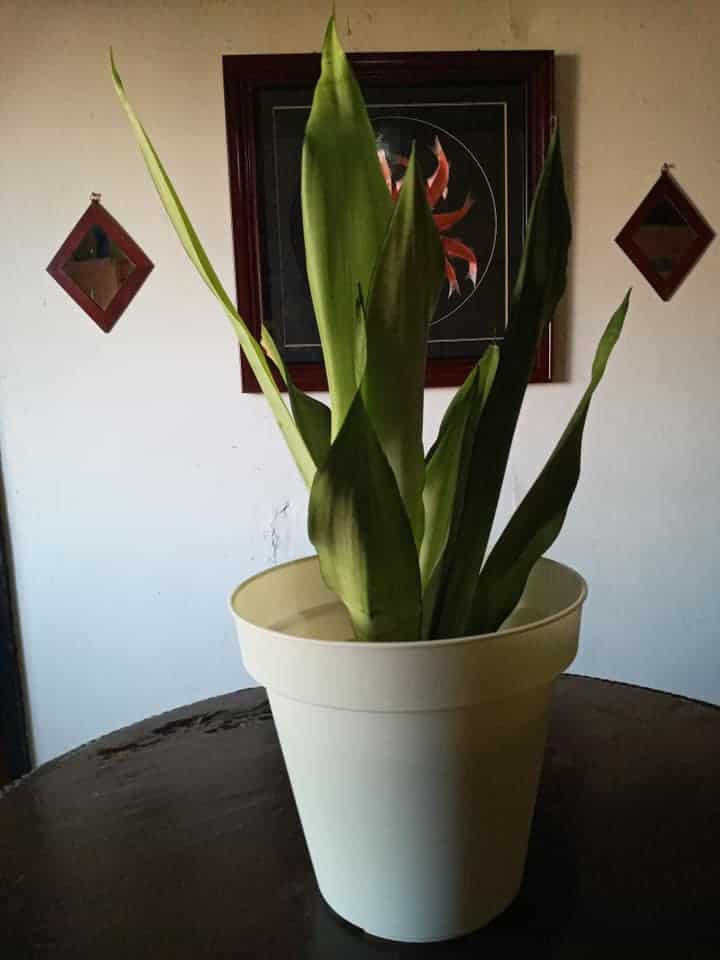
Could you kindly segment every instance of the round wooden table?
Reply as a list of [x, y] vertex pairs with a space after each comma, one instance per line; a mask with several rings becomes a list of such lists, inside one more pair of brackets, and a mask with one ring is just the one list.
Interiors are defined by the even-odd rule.
[[607, 957], [612, 949], [621, 958], [716, 958], [720, 956], [720, 709], [634, 686], [566, 676], [557, 683], [552, 724], [532, 833], [524, 884], [514, 904], [483, 931], [445, 944], [407, 945], [371, 939], [339, 918], [323, 903], [315, 884], [269, 711], [261, 690], [244, 691], [180, 709], [111, 734], [37, 769], [0, 794], [0, 956], [9, 960], [47, 957], [104, 960], [115, 958], [247, 958], [251, 960], [355, 960], [420, 957]]

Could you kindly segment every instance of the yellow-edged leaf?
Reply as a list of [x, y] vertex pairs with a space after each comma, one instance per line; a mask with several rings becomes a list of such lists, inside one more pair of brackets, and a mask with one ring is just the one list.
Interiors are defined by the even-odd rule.
[[309, 488], [312, 483], [316, 466], [299, 430], [279, 391], [262, 349], [248, 329], [221, 283], [199, 239], [158, 155], [127, 96], [111, 51], [111, 71], [118, 97], [126, 112], [147, 167], [163, 205], [185, 251], [206, 284], [222, 306], [234, 329], [241, 347], [268, 401], [302, 476]]

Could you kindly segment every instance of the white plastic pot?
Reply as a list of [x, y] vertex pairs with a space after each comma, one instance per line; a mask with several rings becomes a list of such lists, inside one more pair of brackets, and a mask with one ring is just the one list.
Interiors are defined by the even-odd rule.
[[571, 568], [543, 558], [535, 567], [518, 608], [498, 632], [475, 637], [411, 643], [354, 643], [346, 612], [322, 581], [316, 556], [269, 569], [239, 586], [230, 599], [246, 669], [267, 691], [319, 888], [327, 903], [344, 918], [375, 936], [404, 941], [443, 940], [464, 934], [483, 926], [508, 906], [520, 887], [544, 748], [553, 680], [574, 660], [586, 584]]

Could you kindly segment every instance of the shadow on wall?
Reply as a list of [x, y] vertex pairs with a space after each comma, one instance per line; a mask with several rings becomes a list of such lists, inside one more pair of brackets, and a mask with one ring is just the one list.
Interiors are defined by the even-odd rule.
[[22, 670], [17, 623], [8, 523], [2, 469], [0, 463], [0, 786], [28, 772], [31, 766], [26, 720], [25, 687]]
[[[555, 55], [555, 110], [559, 118], [564, 165], [566, 191], [573, 221], [575, 220], [575, 207], [576, 187], [575, 168], [577, 133], [577, 103], [578, 59], [577, 55]], [[552, 358], [553, 382], [560, 383], [569, 382], [572, 365], [572, 330], [571, 319], [574, 294], [573, 273], [570, 269], [566, 294], [559, 306], [553, 327], [552, 344]]]

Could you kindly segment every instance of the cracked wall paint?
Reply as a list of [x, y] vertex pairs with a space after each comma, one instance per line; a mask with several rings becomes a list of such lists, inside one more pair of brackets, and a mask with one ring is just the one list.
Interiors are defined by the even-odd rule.
[[307, 536], [307, 501], [302, 498], [283, 498], [271, 505], [269, 520], [263, 527], [256, 542], [262, 542], [262, 549], [257, 563], [253, 558], [253, 566], [258, 570], [290, 561], [311, 554], [313, 550]]
[[271, 521], [264, 535], [269, 544], [269, 551], [266, 558], [269, 565], [276, 566], [282, 557], [284, 544], [287, 540], [288, 522], [292, 516], [290, 512], [291, 506], [290, 501], [286, 500], [280, 506], [273, 508]]

